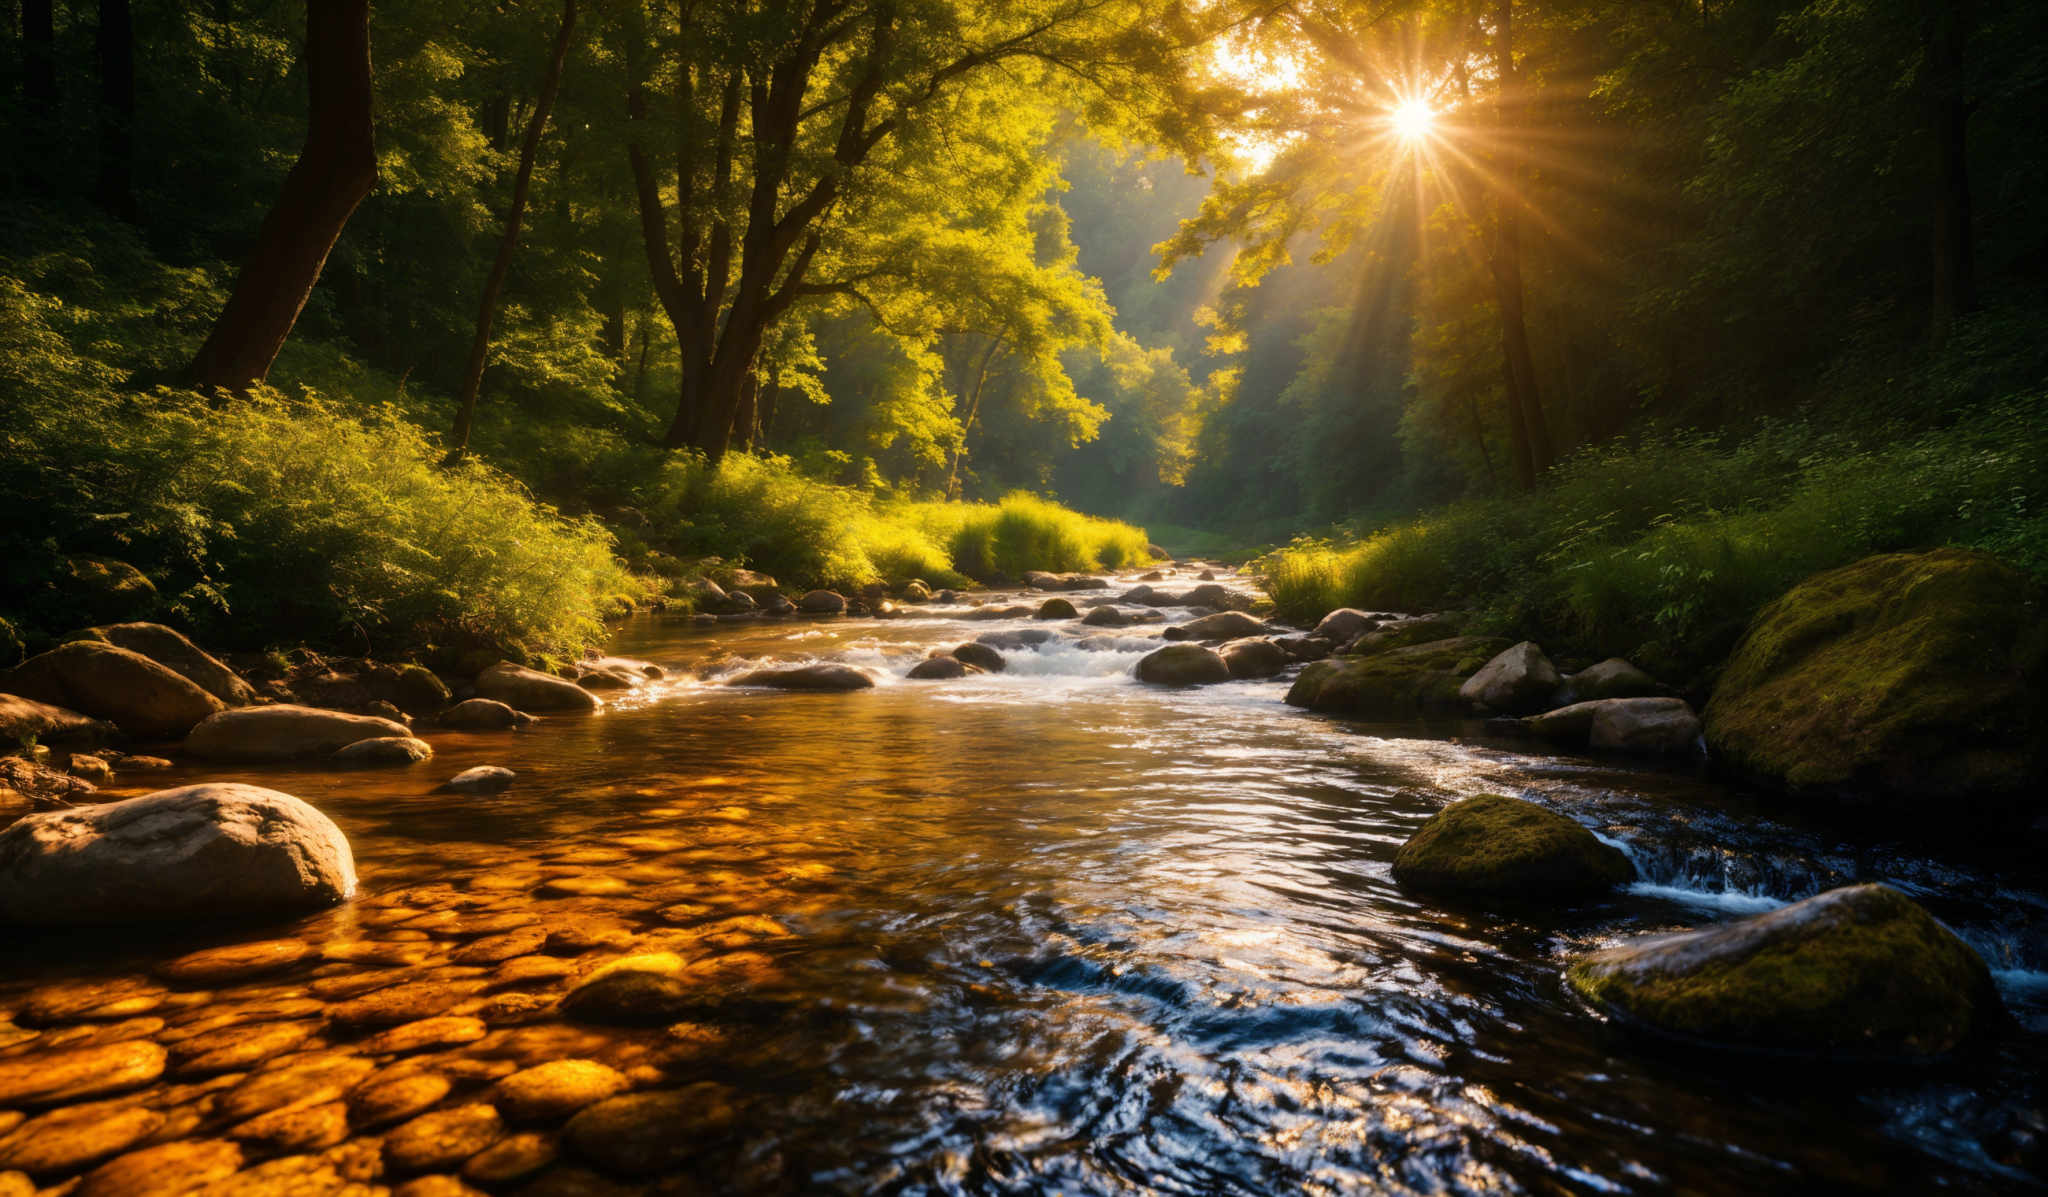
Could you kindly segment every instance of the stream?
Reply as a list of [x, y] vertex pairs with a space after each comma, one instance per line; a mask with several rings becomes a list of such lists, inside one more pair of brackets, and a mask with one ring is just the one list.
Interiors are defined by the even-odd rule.
[[[2041, 1188], [2048, 1163], [2048, 900], [2040, 873], [1885, 839], [1847, 840], [1775, 799], [1715, 781], [1702, 769], [1553, 754], [1465, 727], [1423, 730], [1337, 721], [1283, 705], [1284, 678], [1166, 691], [1130, 676], [1161, 630], [976, 618], [971, 607], [927, 605], [893, 617], [723, 623], [642, 614], [621, 625], [610, 650], [663, 665], [668, 678], [615, 696], [601, 715], [550, 717], [518, 733], [423, 731], [437, 757], [413, 768], [342, 773], [298, 766], [177, 767], [120, 776], [113, 798], [204, 780], [243, 780], [301, 796], [335, 819], [352, 841], [363, 888], [348, 906], [263, 926], [173, 926], [18, 936], [0, 945], [0, 1015], [68, 997], [74, 1019], [0, 1019], [0, 1063], [67, 1046], [154, 1037], [171, 1048], [171, 1074], [110, 1101], [163, 1116], [134, 1146], [224, 1137], [261, 1102], [233, 1100], [254, 1078], [369, 1056], [346, 1076], [434, 1073], [451, 1081], [443, 1106], [488, 1100], [495, 1078], [552, 1058], [597, 1058], [644, 1088], [691, 1087], [716, 1114], [669, 1130], [690, 1152], [662, 1191], [1334, 1193], [2008, 1191]], [[1990, 963], [2015, 1025], [1979, 1051], [1921, 1068], [1853, 1066], [1651, 1047], [1576, 1005], [1559, 979], [1571, 956], [1634, 933], [1702, 926], [1866, 879], [1894, 884], [1957, 929]], [[1644, 879], [1610, 899], [1560, 911], [1483, 910], [1420, 899], [1391, 882], [1392, 855], [1422, 821], [1451, 801], [1488, 791], [1529, 798], [1575, 818], [1631, 855]], [[579, 970], [640, 952], [675, 952], [702, 999], [689, 1021], [645, 1030], [577, 1025], [551, 1006]], [[484, 1038], [391, 1050], [306, 1011], [423, 978], [451, 984], [450, 1014], [483, 1010]], [[152, 980], [153, 964], [202, 947], [288, 937], [311, 946], [290, 968], [201, 987]], [[761, 662], [822, 659], [870, 668], [880, 684], [854, 693], [780, 693], [720, 684]], [[925, 683], [901, 675], [932, 648], [1027, 631], [1048, 641], [1006, 649], [1007, 671]], [[545, 1125], [525, 1172], [471, 1177], [488, 1189], [607, 1192]], [[210, 1014], [251, 1035], [293, 1012], [307, 1032], [206, 1065], [178, 1048]], [[489, 798], [429, 794], [448, 775], [484, 763], [517, 770], [513, 788]], [[384, 1131], [353, 1125], [248, 1155], [333, 1156]], [[531, 927], [526, 953], [568, 963], [520, 970], [473, 944]], [[334, 1188], [309, 1166], [266, 1173], [286, 1193]]]

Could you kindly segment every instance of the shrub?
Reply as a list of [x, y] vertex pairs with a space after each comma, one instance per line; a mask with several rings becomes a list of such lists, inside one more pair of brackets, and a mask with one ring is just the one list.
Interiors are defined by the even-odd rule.
[[1299, 540], [1256, 561], [1254, 568], [1282, 614], [1300, 621], [1344, 605], [1408, 611], [1475, 606], [1492, 630], [1542, 638], [1557, 651], [1629, 655], [1648, 644], [1668, 667], [1697, 672], [1725, 654], [1757, 609], [1804, 577], [1873, 553], [1944, 544], [1984, 548], [2038, 574], [2048, 575], [2048, 397], [2031, 395], [1984, 407], [1952, 425], [1908, 435], [1877, 427], [1861, 438], [1795, 424], [1766, 427], [1738, 444], [1723, 446], [1696, 434], [1642, 440], [1582, 453], [1559, 465], [1543, 489], [1530, 496], [1469, 500], [1347, 540]]
[[983, 582], [1004, 575], [1015, 578], [1029, 570], [1082, 571], [1121, 569], [1149, 561], [1149, 541], [1143, 530], [1124, 523], [1088, 516], [1025, 492], [1015, 492], [996, 504], [922, 503], [901, 505], [904, 518], [915, 522], [932, 542], [945, 545], [955, 569]]

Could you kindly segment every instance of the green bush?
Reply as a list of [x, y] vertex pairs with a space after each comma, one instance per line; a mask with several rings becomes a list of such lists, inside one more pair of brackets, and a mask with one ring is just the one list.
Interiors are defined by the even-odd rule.
[[1125, 523], [1088, 516], [1025, 492], [1015, 492], [996, 504], [928, 503], [900, 504], [901, 517], [919, 526], [931, 541], [945, 545], [956, 570], [984, 582], [1000, 576], [1015, 578], [1032, 569], [1059, 572], [1121, 569], [1143, 564], [1151, 558], [1145, 531]]
[[1860, 437], [1795, 424], [1769, 427], [1730, 447], [1693, 434], [1615, 445], [1573, 456], [1532, 496], [1470, 500], [1345, 541], [1299, 540], [1260, 559], [1254, 567], [1283, 615], [1309, 621], [1340, 605], [1412, 611], [1458, 607], [1478, 608], [1491, 630], [1540, 638], [1559, 651], [1623, 655], [1647, 647], [1668, 667], [1699, 671], [1723, 656], [1756, 610], [1802, 578], [1872, 553], [1945, 544], [1982, 548], [2048, 577], [2048, 396], [2029, 396], [1982, 408], [1950, 426], [1908, 434], [1873, 428]]

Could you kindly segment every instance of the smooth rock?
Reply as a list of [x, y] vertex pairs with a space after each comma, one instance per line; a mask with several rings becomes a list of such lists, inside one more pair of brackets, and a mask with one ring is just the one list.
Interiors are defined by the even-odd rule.
[[373, 1078], [349, 1094], [347, 1101], [353, 1120], [363, 1129], [374, 1129], [417, 1116], [438, 1104], [453, 1088], [448, 1078], [432, 1072], [415, 1072], [394, 1076]]
[[229, 1129], [227, 1133], [231, 1138], [265, 1153], [278, 1154], [324, 1150], [345, 1140], [349, 1133], [347, 1108], [340, 1100], [313, 1104], [290, 1106], [261, 1114]]
[[1134, 622], [1129, 614], [1112, 605], [1093, 607], [1081, 621], [1084, 625], [1102, 627], [1121, 627], [1128, 626]]
[[564, 1127], [564, 1141], [578, 1154], [614, 1174], [635, 1177], [658, 1175], [686, 1165], [699, 1151], [693, 1139], [717, 1133], [737, 1119], [729, 1090], [715, 1083], [703, 1082], [680, 1089], [652, 1091], [610, 1098], [583, 1109]]
[[729, 685], [804, 691], [847, 691], [870, 688], [875, 684], [873, 678], [863, 671], [850, 666], [834, 663], [818, 663], [796, 667], [756, 670], [733, 679]]
[[376, 738], [410, 738], [410, 729], [392, 720], [313, 707], [281, 704], [220, 711], [192, 728], [185, 742], [186, 753], [204, 760], [258, 762], [328, 755], [359, 741]]
[[1460, 686], [1459, 697], [1505, 714], [1525, 715], [1552, 707], [1563, 685], [1561, 677], [1537, 644], [1525, 641], [1514, 645], [1495, 656]]
[[33, 657], [0, 676], [0, 690], [114, 723], [125, 734], [144, 738], [179, 737], [210, 716], [227, 708], [222, 701], [192, 681], [139, 653], [95, 641], [73, 641]]
[[569, 680], [523, 667], [508, 661], [500, 661], [477, 676], [475, 686], [478, 696], [499, 701], [521, 711], [590, 712], [602, 708], [601, 700], [584, 688]]
[[183, 676], [231, 707], [250, 704], [257, 698], [255, 688], [219, 660], [206, 652], [181, 633], [162, 624], [142, 622], [107, 625], [86, 630], [74, 639], [88, 639], [110, 644], [142, 655]]
[[192, 952], [158, 965], [154, 971], [160, 977], [175, 984], [191, 986], [209, 986], [235, 983], [283, 970], [299, 963], [313, 954], [311, 947], [297, 938], [231, 944]]
[[44, 1105], [121, 1092], [152, 1082], [163, 1074], [168, 1058], [164, 1048], [146, 1040], [130, 1040], [92, 1047], [27, 1053], [0, 1059], [0, 1107]]
[[1662, 688], [1651, 676], [1622, 658], [1609, 658], [1568, 677], [1565, 683], [1574, 703], [1612, 698], [1651, 697], [1659, 694]]
[[1475, 897], [1509, 897], [1527, 900], [1568, 900], [1597, 894], [1634, 880], [1637, 871], [1624, 853], [1600, 840], [1579, 823], [1530, 802], [1496, 795], [1484, 795], [1452, 804], [1426, 821], [1395, 855], [1392, 874], [1402, 885], [1426, 892]]
[[290, 795], [238, 783], [208, 783], [167, 790], [121, 802], [27, 816], [0, 833], [0, 922], [50, 924], [285, 913], [344, 901], [354, 893], [356, 880], [351, 850], [340, 830], [318, 810]]
[[689, 986], [671, 974], [631, 969], [603, 973], [581, 984], [562, 1000], [563, 1013], [573, 1020], [592, 1024], [626, 1026], [657, 1026], [679, 1020], [697, 1004]]
[[555, 1162], [560, 1156], [555, 1135], [536, 1132], [521, 1132], [509, 1135], [469, 1160], [462, 1169], [464, 1179], [477, 1184], [494, 1187], [512, 1183], [537, 1173]]
[[1586, 956], [1570, 966], [1566, 976], [1574, 991], [1625, 1024], [1689, 1040], [1809, 1055], [1864, 1057], [1926, 1057], [1950, 1052], [1994, 1022], [2000, 1002], [1986, 965], [1976, 952], [1914, 902], [1887, 886], [1868, 884], [1835, 889], [1767, 913], [1696, 931], [1639, 938]]
[[517, 775], [513, 770], [497, 766], [478, 766], [458, 773], [437, 787], [437, 791], [470, 794], [493, 794], [502, 792], [512, 785]]
[[1335, 657], [1308, 664], [1297, 678], [1284, 700], [1291, 705], [1363, 719], [1405, 719], [1425, 715], [1458, 713], [1464, 705], [1459, 693], [1465, 678], [1506, 646], [1498, 639], [1459, 637], [1389, 650], [1366, 656]]
[[504, 1127], [498, 1111], [489, 1105], [473, 1104], [437, 1111], [419, 1116], [395, 1128], [386, 1135], [384, 1143], [385, 1162], [392, 1171], [403, 1174], [431, 1171], [455, 1166], [489, 1147], [503, 1135]]
[[807, 614], [841, 614], [845, 612], [847, 605], [846, 599], [837, 593], [829, 590], [812, 590], [801, 597], [797, 604], [798, 609]]
[[962, 661], [950, 656], [938, 656], [920, 661], [909, 670], [906, 676], [914, 680], [943, 680], [960, 678], [974, 671]]
[[623, 1092], [629, 1086], [625, 1076], [607, 1065], [588, 1059], [562, 1059], [546, 1063], [509, 1075], [498, 1082], [491, 1100], [510, 1119], [516, 1122], [542, 1122], [566, 1118], [585, 1107]]
[[535, 721], [534, 717], [496, 700], [481, 698], [471, 698], [457, 704], [440, 715], [439, 722], [442, 727], [457, 730], [503, 730], [524, 726]]
[[1254, 637], [1227, 642], [1217, 650], [1234, 679], [1256, 679], [1272, 677], [1283, 671], [1292, 661], [1287, 651], [1270, 638]]
[[373, 1034], [356, 1044], [357, 1050], [370, 1055], [405, 1054], [429, 1048], [464, 1045], [482, 1039], [488, 1032], [484, 1023], [475, 1017], [443, 1015], [393, 1026]]
[[1186, 686], [1228, 681], [1231, 677], [1229, 666], [1217, 652], [1201, 645], [1188, 643], [1168, 645], [1141, 658], [1134, 669], [1137, 680], [1147, 683], [1174, 686]]
[[110, 1102], [59, 1109], [34, 1117], [0, 1140], [0, 1169], [16, 1169], [38, 1177], [75, 1172], [137, 1146], [164, 1125], [164, 1115], [141, 1106]]
[[1681, 755], [1691, 753], [1701, 733], [1701, 722], [1689, 704], [1678, 698], [1621, 698], [1599, 702], [1590, 726], [1588, 743], [1591, 748], [1651, 755]]
[[951, 655], [963, 663], [990, 673], [1004, 672], [1008, 663], [1001, 652], [991, 646], [973, 642], [969, 642], [957, 646], [951, 650]]
[[394, 737], [377, 737], [356, 741], [336, 751], [330, 759], [337, 765], [353, 767], [376, 767], [403, 766], [418, 763], [432, 758], [433, 750], [427, 742], [408, 736]]
[[241, 1167], [244, 1158], [241, 1146], [227, 1139], [187, 1140], [164, 1143], [130, 1152], [108, 1161], [86, 1175], [70, 1197], [184, 1197], [235, 1174]]
[[32, 741], [44, 744], [90, 744], [103, 742], [115, 733], [114, 725], [65, 708], [12, 694], [0, 693], [0, 744], [11, 746]]
[[1034, 618], [1044, 620], [1071, 620], [1079, 617], [1079, 612], [1072, 602], [1064, 598], [1055, 597], [1046, 599], [1035, 612]]
[[1377, 628], [1380, 621], [1368, 613], [1357, 609], [1345, 608], [1329, 612], [1315, 625], [1310, 634], [1326, 639], [1334, 644], [1346, 644]]

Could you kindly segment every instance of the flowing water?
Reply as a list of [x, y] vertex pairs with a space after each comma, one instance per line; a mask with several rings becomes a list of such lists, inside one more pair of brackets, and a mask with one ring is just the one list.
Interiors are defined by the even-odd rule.
[[[1284, 706], [1284, 679], [1162, 691], [1130, 677], [1160, 631], [970, 618], [970, 608], [932, 606], [891, 618], [717, 625], [645, 615], [621, 629], [613, 650], [664, 665], [670, 678], [612, 700], [600, 716], [550, 718], [520, 733], [430, 733], [436, 760], [401, 771], [178, 767], [142, 787], [241, 779], [304, 796], [341, 824], [356, 851], [363, 896], [346, 907], [280, 925], [166, 928], [20, 939], [0, 950], [0, 1010], [45, 1010], [0, 1023], [0, 1064], [65, 1047], [151, 1036], [170, 1047], [170, 1075], [111, 1100], [163, 1116], [120, 1147], [238, 1136], [248, 1145], [247, 1191], [309, 1192], [354, 1178], [395, 1185], [408, 1168], [452, 1172], [495, 1131], [437, 1157], [338, 1162], [386, 1131], [350, 1105], [320, 1132], [254, 1134], [241, 1121], [272, 1106], [336, 1101], [320, 1068], [448, 1078], [447, 1107], [490, 1100], [496, 1077], [568, 1055], [612, 1063], [640, 1088], [681, 1090], [694, 1110], [655, 1132], [682, 1153], [655, 1165], [556, 1139], [544, 1124], [521, 1162], [469, 1171], [487, 1187], [606, 1193], [598, 1174], [659, 1170], [633, 1183], [686, 1191], [1089, 1192], [1810, 1192], [1820, 1188], [2010, 1190], [2040, 1186], [2048, 1124], [2048, 906], [2038, 872], [1833, 835], [1692, 770], [1532, 753], [1528, 746], [1335, 721]], [[1819, 1066], [1798, 1060], [1660, 1050], [1625, 1035], [1569, 1000], [1559, 976], [1569, 957], [1625, 935], [1734, 918], [1854, 880], [1884, 880], [1921, 899], [1988, 957], [2016, 1024], [1980, 1052], [1924, 1068]], [[1446, 802], [1486, 791], [1525, 796], [1571, 815], [1630, 853], [1646, 880], [1611, 899], [1559, 912], [1474, 910], [1423, 900], [1392, 884], [1388, 865], [1403, 839]], [[677, 1025], [632, 1031], [566, 1022], [551, 1003], [577, 975], [629, 951], [675, 953], [696, 1004]], [[477, 1016], [481, 1040], [397, 1044], [317, 1011], [424, 977], [446, 992], [403, 1014]], [[199, 988], [150, 980], [151, 965], [195, 948], [285, 936], [312, 953], [285, 970]], [[721, 684], [746, 664], [843, 660], [881, 675], [877, 688], [844, 694], [774, 693]], [[927, 650], [990, 634], [1044, 631], [1051, 641], [1010, 651], [1007, 672], [926, 683], [901, 677]], [[438, 780], [477, 763], [515, 768], [518, 784], [493, 798], [429, 794]], [[288, 1016], [301, 1026], [238, 1052], [215, 1023], [250, 1033]], [[263, 1098], [266, 1076], [306, 1077], [304, 1093]]]

